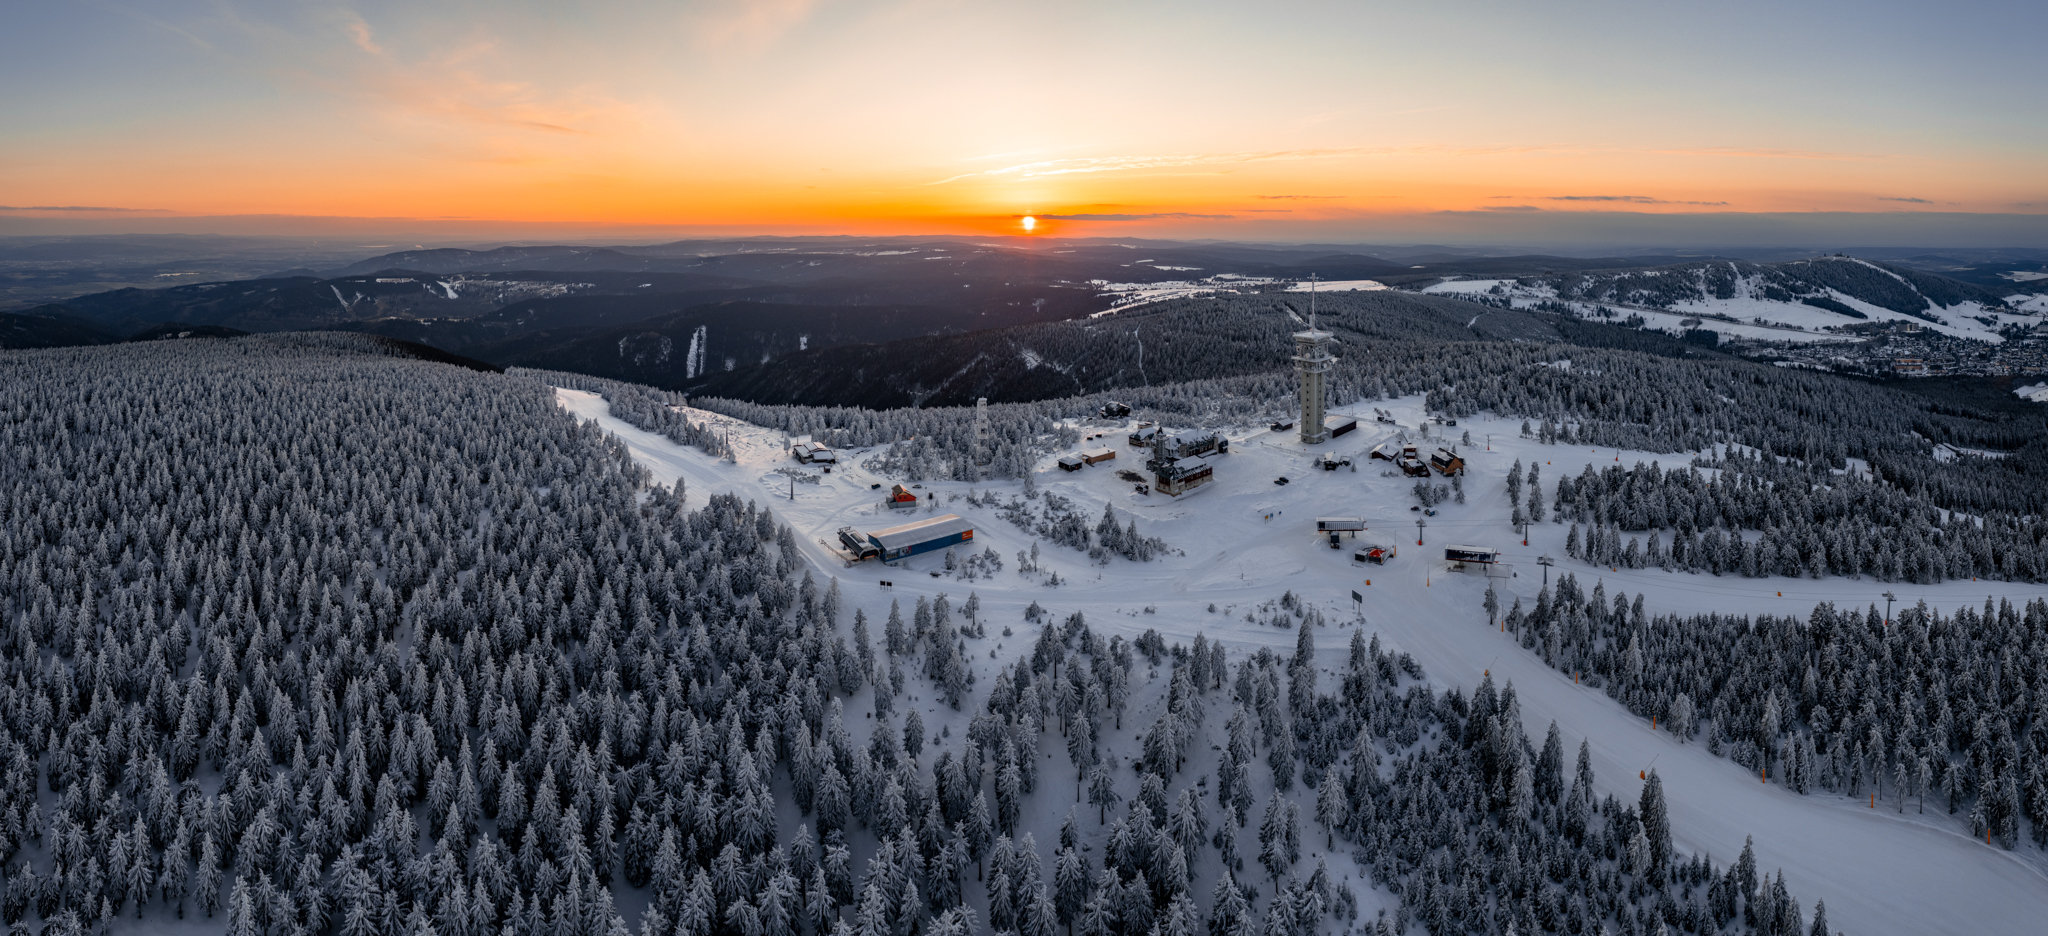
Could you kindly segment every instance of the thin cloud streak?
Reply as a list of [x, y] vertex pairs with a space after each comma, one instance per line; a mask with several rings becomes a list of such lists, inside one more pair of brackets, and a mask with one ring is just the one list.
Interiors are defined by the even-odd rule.
[[84, 5], [127, 16], [182, 38], [201, 50], [210, 54], [216, 52], [214, 45], [192, 32], [141, 11], [119, 4], [111, 3], [104, 0], [77, 0]]
[[758, 52], [809, 20], [822, 4], [821, 0], [725, 0], [705, 5], [711, 7], [688, 17], [696, 45], [707, 51], [731, 51]]
[[1025, 179], [1064, 175], [1209, 165], [1330, 158], [1388, 151], [1368, 148], [1338, 148], [1223, 154], [1194, 154], [1139, 156], [1085, 157], [1041, 161], [958, 175], [926, 184], [942, 185], [966, 179], [1011, 177]]
[[1732, 147], [1696, 147], [1640, 150], [1649, 155], [1708, 156], [1763, 159], [1832, 160], [1870, 160], [1891, 158], [1890, 154], [1868, 154], [1797, 150]]
[[[430, 119], [457, 122], [481, 129], [504, 128], [558, 135], [597, 136], [642, 122], [639, 109], [586, 85], [566, 85], [531, 76], [500, 35], [472, 26], [468, 33], [439, 39], [423, 54], [407, 54], [407, 31], [402, 25], [387, 31], [398, 35], [396, 42], [354, 10], [329, 11], [306, 24], [282, 24], [265, 20], [244, 20], [223, 4], [219, 16], [247, 40], [231, 59], [295, 90], [314, 91], [357, 102], [361, 115], [384, 121]], [[487, 145], [502, 148], [501, 140]]]
[[1726, 201], [1693, 201], [1660, 199], [1648, 196], [1630, 195], [1565, 195], [1561, 196], [1543, 196], [1548, 200], [1578, 202], [1609, 202], [1635, 204], [1666, 205], [1724, 206], [1731, 204]]
[[1344, 147], [1234, 153], [1083, 157], [1039, 161], [956, 175], [926, 184], [939, 186], [973, 178], [1004, 178], [1027, 179], [1064, 175], [1265, 162], [1396, 155], [1474, 156], [1513, 155], [1541, 153], [1587, 155], [1605, 153], [1632, 153], [1644, 155], [1829, 160], [1883, 159], [1872, 155], [1789, 150], [1766, 150], [1725, 147], [1644, 150], [1627, 148], [1538, 145], [1474, 147], [1452, 147], [1428, 145], [1408, 147]]
[[1207, 214], [1176, 212], [1129, 214], [1122, 213], [1100, 214], [1041, 214], [1033, 216], [1041, 220], [1092, 221], [1136, 221], [1162, 219], [1230, 219], [1236, 216], [1228, 214]]
[[138, 208], [95, 206], [12, 206], [0, 205], [0, 211], [39, 212], [90, 212], [113, 213], [168, 213], [169, 209], [151, 208]]

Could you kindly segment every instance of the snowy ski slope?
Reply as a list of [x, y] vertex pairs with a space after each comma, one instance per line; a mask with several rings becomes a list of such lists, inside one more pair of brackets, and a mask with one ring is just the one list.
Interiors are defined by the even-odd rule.
[[[1516, 308], [1532, 308], [1547, 303], [1562, 303], [1588, 315], [1603, 307], [1645, 318], [1645, 327], [1678, 335], [1686, 331], [1685, 318], [1704, 319], [1698, 326], [1728, 337], [1797, 342], [1860, 340], [1834, 329], [1864, 322], [1910, 322], [1945, 335], [1992, 343], [2004, 341], [1998, 329], [2011, 324], [2034, 325], [2048, 306], [2037, 297], [2017, 295], [2007, 300], [2011, 309], [1988, 308], [1973, 300], [1943, 306], [1931, 304], [1925, 311], [1937, 321], [1901, 313], [1829, 287], [1816, 295], [1863, 314], [1859, 319], [1789, 298], [1779, 289], [1774, 296], [1757, 275], [1735, 276], [1731, 295], [1723, 299], [1702, 286], [1689, 285], [1692, 297], [1661, 305], [1611, 300], [1589, 301], [1561, 295], [1557, 287], [1543, 280], [1489, 279], [1452, 279], [1423, 287], [1421, 293], [1508, 303]], [[1684, 277], [1696, 270], [1645, 271], [1642, 276]]]
[[[1296, 632], [1245, 622], [1245, 612], [1288, 589], [1322, 606], [1333, 624], [1315, 636], [1326, 668], [1342, 665], [1354, 590], [1364, 596], [1363, 625], [1392, 647], [1412, 653], [1439, 687], [1473, 688], [1486, 672], [1517, 687], [1528, 734], [1537, 738], [1556, 719], [1570, 749], [1589, 738], [1600, 790], [1631, 801], [1641, 792], [1638, 772], [1654, 765], [1665, 782], [1677, 849], [1706, 852], [1725, 865], [1752, 835], [1761, 868], [1781, 869], [1802, 903], [1824, 898], [1836, 933], [2039, 933], [2048, 917], [2048, 858], [2028, 845], [2009, 853], [1972, 838], [1963, 818], [1932, 808], [1925, 816], [1826, 793], [1800, 796], [1635, 718], [1599, 691], [1578, 685], [1485, 624], [1483, 578], [1449, 571], [1440, 559], [1446, 541], [1499, 547], [1513, 577], [1495, 580], [1503, 602], [1532, 601], [1540, 586], [1539, 553], [1560, 557], [1553, 574], [1574, 571], [1585, 586], [1643, 595], [1651, 612], [1806, 613], [1822, 599], [1861, 609], [1887, 591], [1946, 610], [2004, 595], [2018, 603], [2048, 593], [2041, 585], [1957, 581], [1934, 586], [1839, 579], [1762, 579], [1596, 568], [1563, 557], [1564, 526], [1542, 523], [1525, 548], [1509, 527], [1504, 475], [1515, 459], [1541, 467], [1546, 485], [1589, 464], [1682, 463], [1687, 457], [1543, 445], [1518, 437], [1519, 420], [1479, 418], [1440, 433], [1470, 432], [1466, 504], [1440, 504], [1417, 548], [1409, 480], [1364, 457], [1394, 429], [1366, 418], [1358, 431], [1315, 450], [1261, 428], [1234, 431], [1215, 483], [1179, 499], [1138, 495], [1114, 471], [1141, 467], [1117, 429], [1103, 425], [1119, 454], [1118, 461], [1068, 474], [1045, 460], [1035, 478], [1041, 489], [1074, 499], [1092, 522], [1106, 502], [1138, 518], [1138, 528], [1185, 553], [1143, 565], [1117, 559], [1096, 567], [1081, 553], [1043, 542], [1040, 563], [1067, 581], [1056, 589], [1017, 573], [1013, 557], [1034, 539], [989, 509], [966, 504], [969, 489], [1018, 493], [1020, 482], [925, 482], [922, 491], [939, 494], [938, 512], [956, 512], [976, 522], [976, 548], [992, 548], [1004, 557], [1005, 571], [973, 583], [931, 577], [943, 556], [930, 553], [895, 569], [872, 562], [848, 567], [825, 544], [842, 525], [868, 529], [901, 521], [868, 485], [895, 481], [865, 471], [866, 452], [852, 451], [821, 484], [791, 484], [779, 470], [793, 465], [780, 434], [698, 410], [688, 415], [730, 428], [737, 462], [726, 463], [624, 424], [596, 394], [557, 390], [560, 404], [618, 436], [662, 484], [684, 481], [691, 503], [721, 491], [761, 501], [796, 529], [820, 577], [837, 576], [851, 604], [885, 616], [891, 599], [978, 592], [996, 651], [976, 665], [981, 678], [1027, 649], [1035, 627], [1020, 624], [1022, 609], [1034, 599], [1058, 615], [1084, 610], [1091, 624], [1137, 635], [1149, 627], [1183, 643], [1200, 631], [1240, 652], [1264, 645], [1291, 651]], [[1399, 546], [1398, 557], [1385, 567], [1359, 566], [1313, 533], [1317, 515], [1364, 516], [1370, 538]], [[1044, 846], [1071, 805], [1063, 761], [1052, 761], [1032, 815], [1043, 815], [1037, 839]], [[1164, 678], [1140, 687], [1125, 731], [1150, 723]], [[1311, 470], [1313, 450], [1351, 455], [1358, 470]], [[1387, 406], [1412, 434], [1422, 414], [1419, 397]], [[963, 728], [967, 715], [937, 706], [926, 722], [934, 730]], [[1356, 885], [1366, 917], [1391, 899]], [[1358, 876], [1348, 856], [1332, 855], [1330, 867], [1339, 878]], [[1015, 638], [994, 639], [1001, 624], [1019, 625]]]

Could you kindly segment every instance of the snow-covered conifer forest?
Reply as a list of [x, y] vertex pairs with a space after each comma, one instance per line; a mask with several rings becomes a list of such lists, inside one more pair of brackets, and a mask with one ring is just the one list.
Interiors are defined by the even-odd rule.
[[1708, 748], [1801, 794], [1830, 793], [1924, 812], [1931, 796], [1937, 809], [1966, 813], [1974, 836], [1990, 835], [2009, 849], [2020, 843], [2023, 817], [2034, 846], [2048, 846], [2048, 732], [2038, 705], [2047, 691], [2031, 658], [2048, 640], [2048, 597], [2015, 607], [2009, 599], [1944, 615], [1920, 602], [1887, 621], [1873, 608], [1864, 615], [1822, 603], [1806, 618], [1707, 614], [1653, 620], [1618, 592], [1610, 605], [1603, 584], [1587, 593], [1569, 573], [1526, 614], [1518, 605], [1507, 613], [1505, 627], [1553, 668], [1582, 676], [1640, 716], [1661, 718], [1681, 741], [1702, 733]]
[[[1338, 552], [1267, 544], [1281, 501], [1363, 473], [1315, 473], [1284, 489], [1247, 474], [1294, 456], [1236, 440], [1217, 484], [1165, 512], [1099, 467], [1067, 480], [1042, 457], [1083, 443], [1095, 398], [990, 407], [994, 443], [976, 444], [972, 410], [821, 410], [682, 400], [651, 388], [549, 372], [482, 373], [406, 358], [357, 336], [277, 335], [0, 354], [0, 920], [15, 931], [488, 936], [1291, 936], [1412, 933], [1822, 934], [1867, 896], [1808, 863], [1744, 803], [1811, 811], [1822, 837], [1840, 824], [1820, 793], [1946, 824], [1880, 827], [1872, 836], [1947, 834], [1932, 854], [2038, 856], [2048, 813], [2038, 670], [2048, 604], [1903, 606], [1889, 625], [1845, 604], [1792, 615], [1676, 615], [1579, 582], [1606, 570], [1611, 530], [1674, 532], [1623, 576], [1828, 578], [2039, 580], [2040, 533], [2023, 490], [1916, 482], [1902, 453], [1888, 483], [1856, 478], [1849, 457], [1883, 465], [1882, 414], [1809, 438], [1759, 419], [1748, 436], [1715, 406], [1681, 417], [1683, 388], [1753, 402], [1760, 393], [1687, 362], [1593, 351], [1566, 368], [1505, 345], [1487, 353], [1512, 376], [1441, 385], [1442, 368], [1481, 367], [1478, 350], [1370, 364], [1386, 395], [1427, 393], [1432, 412], [1532, 424], [1521, 457], [1583, 446], [1702, 451], [1682, 470], [1543, 470], [1525, 493], [1541, 537], [1581, 523], [1567, 567], [1525, 607], [1479, 582], [1430, 581], [1424, 560], [1341, 579], [1389, 605], [1367, 611], [1294, 574]], [[891, 568], [837, 564], [822, 543], [836, 525], [888, 523], [870, 484], [924, 481], [931, 503], [977, 522], [976, 549]], [[1527, 477], [1518, 462], [1508, 487], [1465, 479], [1432, 521], [1464, 538], [1506, 538]], [[1235, 383], [1236, 401], [1203, 408], [1215, 386], [1133, 391], [1152, 416], [1213, 425], [1274, 408], [1278, 396]], [[855, 450], [828, 479], [787, 466], [775, 438], [802, 433]], [[1914, 517], [1929, 527], [1912, 550], [1831, 551]], [[1610, 372], [1658, 367], [1669, 396], [1599, 393]], [[1189, 526], [1188, 511], [1229, 510], [1233, 526]], [[1756, 458], [1775, 438], [1811, 460]], [[1634, 750], [1667, 744], [1665, 768]], [[1820, 540], [1825, 556], [1776, 543]]]

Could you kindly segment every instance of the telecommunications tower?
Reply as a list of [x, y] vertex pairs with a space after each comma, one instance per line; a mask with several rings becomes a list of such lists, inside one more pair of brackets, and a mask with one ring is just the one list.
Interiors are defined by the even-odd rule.
[[974, 459], [977, 465], [989, 465], [993, 458], [988, 412], [988, 402], [985, 396], [977, 399], [974, 429]]
[[1295, 351], [1293, 359], [1299, 380], [1299, 437], [1304, 444], [1321, 444], [1331, 437], [1325, 422], [1326, 376], [1337, 360], [1329, 351], [1334, 334], [1317, 328], [1315, 307], [1316, 276], [1311, 276], [1311, 311], [1308, 330], [1294, 333]]

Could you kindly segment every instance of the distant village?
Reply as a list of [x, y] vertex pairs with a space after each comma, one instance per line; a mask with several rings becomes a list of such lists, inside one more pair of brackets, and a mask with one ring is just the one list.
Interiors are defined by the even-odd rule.
[[1726, 351], [1777, 364], [1867, 376], [1929, 377], [1934, 376], [2026, 376], [2048, 374], [2048, 332], [2039, 327], [2012, 334], [2004, 343], [1994, 344], [1950, 336], [1914, 323], [1886, 322], [1863, 324], [1845, 330], [1864, 340], [1799, 343], [1737, 339], [1722, 346]]

